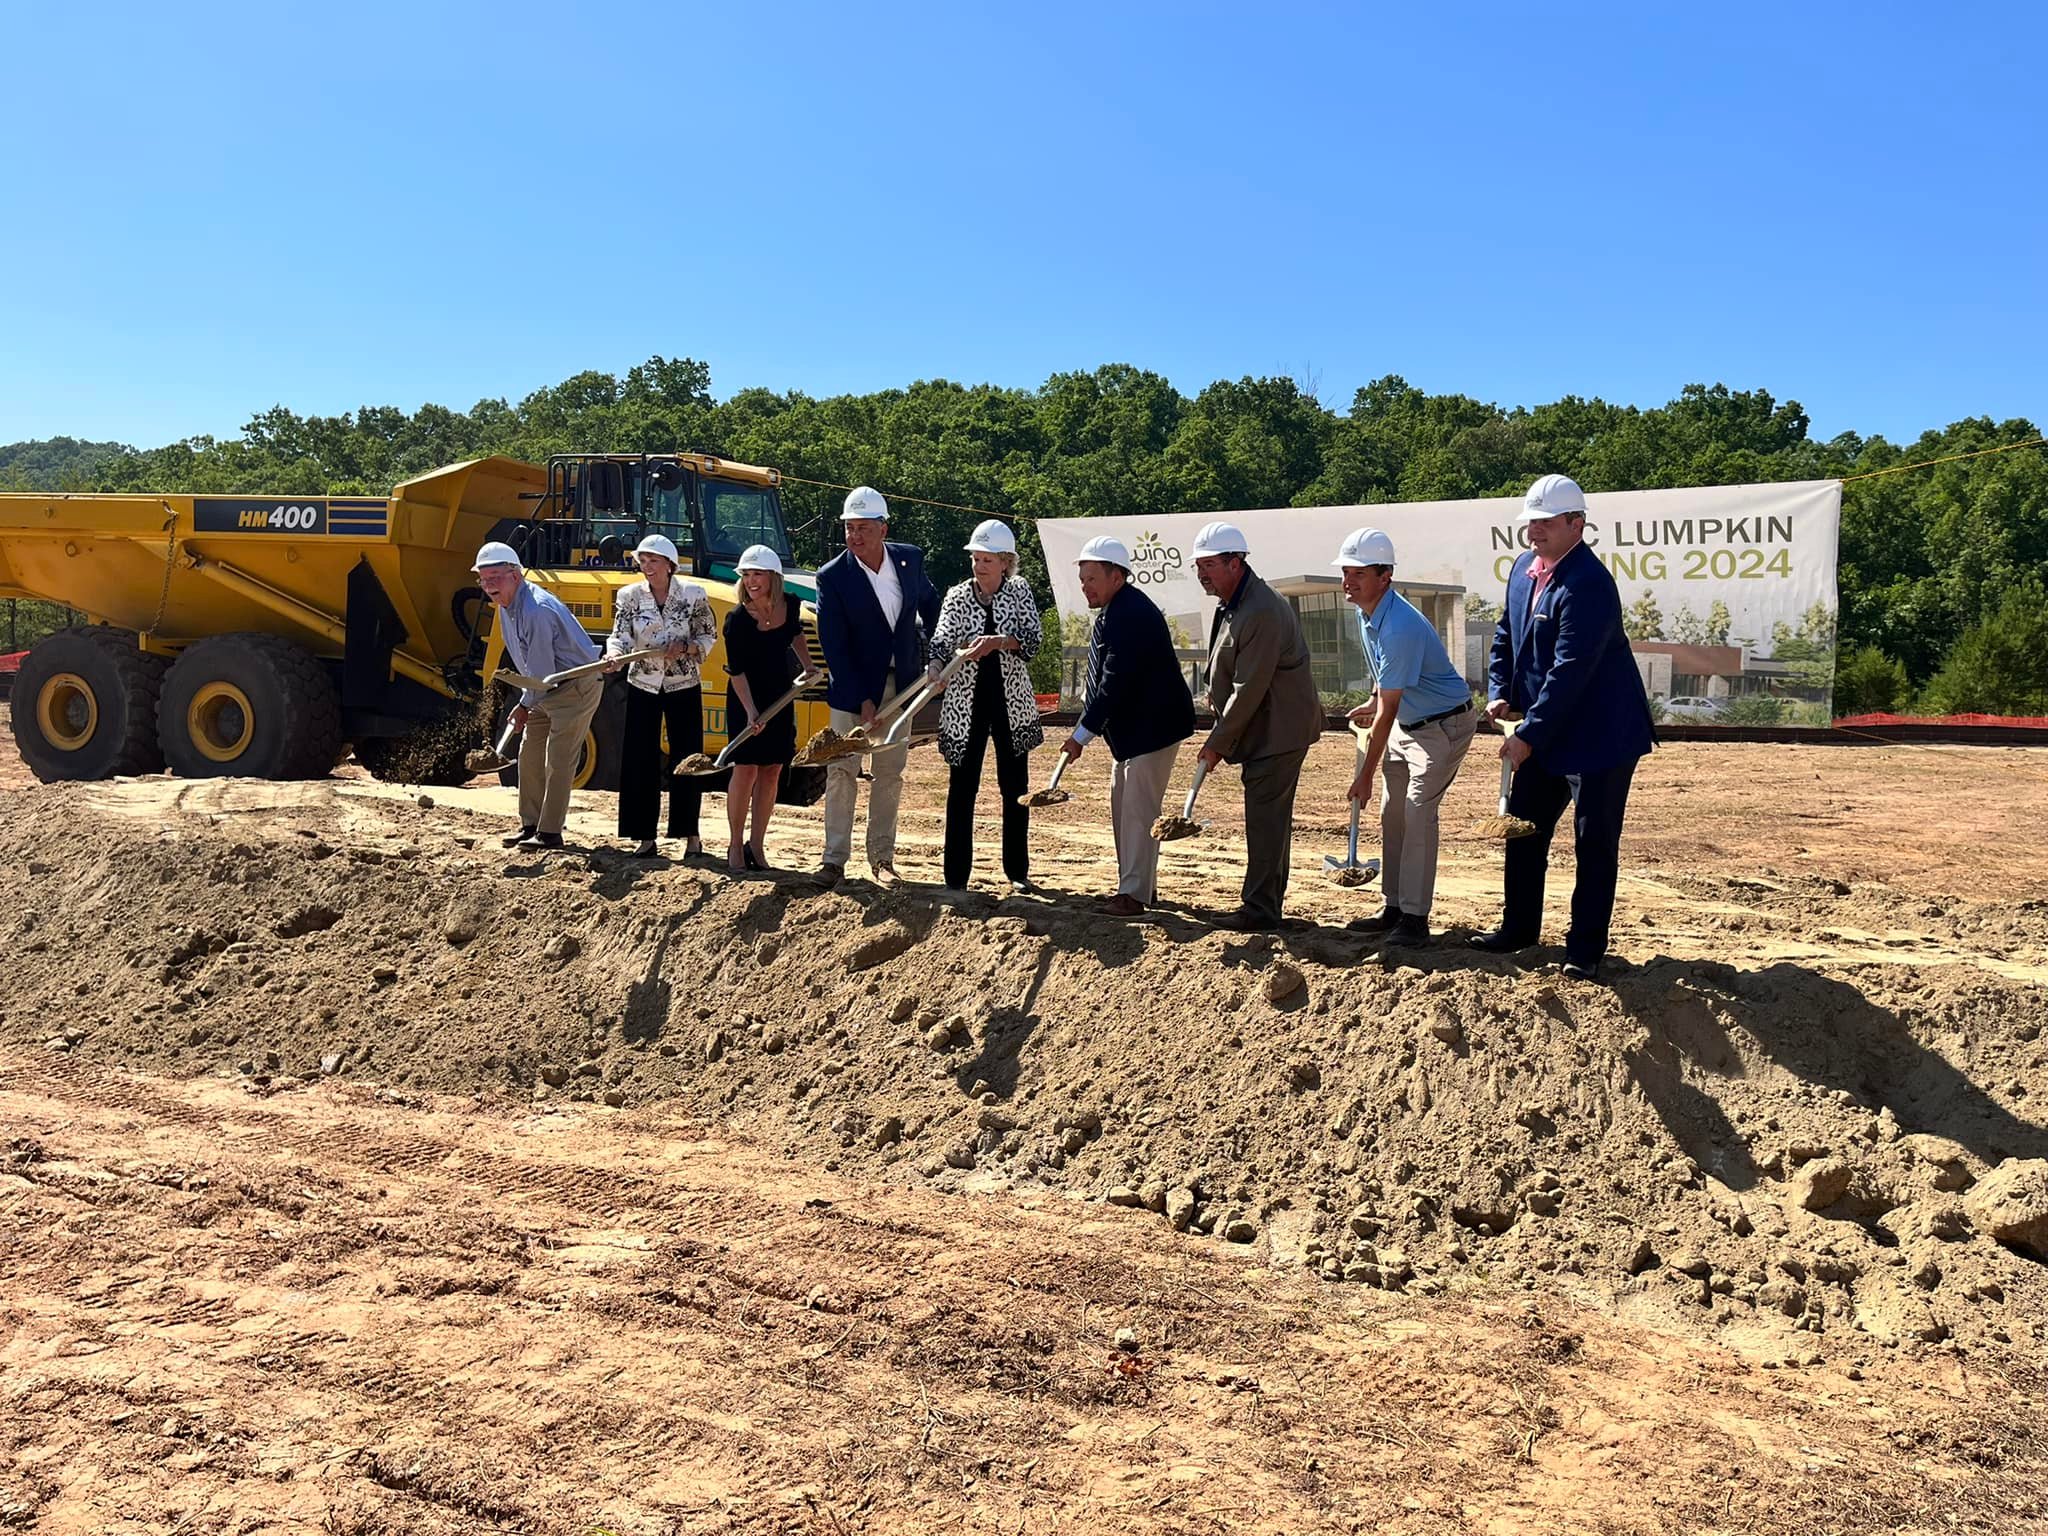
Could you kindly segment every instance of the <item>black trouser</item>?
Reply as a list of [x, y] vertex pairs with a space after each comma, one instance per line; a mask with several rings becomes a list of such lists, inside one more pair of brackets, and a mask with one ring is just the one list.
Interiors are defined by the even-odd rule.
[[1568, 958], [1590, 964], [1598, 962], [1606, 953], [1618, 874], [1619, 841], [1636, 758], [1597, 773], [1564, 776], [1547, 772], [1532, 758], [1515, 771], [1508, 811], [1533, 823], [1539, 831], [1533, 835], [1508, 839], [1505, 844], [1505, 909], [1500, 931], [1527, 943], [1540, 937], [1545, 880], [1553, 831], [1567, 805], [1576, 804], [1573, 826], [1577, 870], [1565, 943]]
[[670, 786], [667, 837], [692, 838], [699, 836], [699, 816], [702, 794], [701, 781], [695, 777], [665, 775], [660, 750], [660, 728], [666, 722], [671, 762], [703, 749], [702, 688], [695, 687], [656, 694], [628, 685], [618, 792], [618, 835], [641, 841], [655, 838], [663, 778]]
[[1002, 860], [1005, 875], [1014, 882], [1028, 879], [1028, 809], [1017, 801], [1029, 789], [1027, 754], [1013, 754], [1006, 708], [999, 693], [978, 690], [963, 763], [951, 768], [947, 799], [943, 861], [945, 885], [956, 888], [966, 887], [972, 871], [974, 817], [986, 749], [992, 740], [995, 747], [996, 774], [1001, 796]]

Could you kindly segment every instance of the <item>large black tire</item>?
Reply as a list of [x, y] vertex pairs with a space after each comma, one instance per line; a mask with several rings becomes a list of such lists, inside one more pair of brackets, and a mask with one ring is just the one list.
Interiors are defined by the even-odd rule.
[[158, 733], [166, 763], [181, 776], [200, 778], [233, 775], [279, 780], [324, 777], [334, 765], [341, 749], [340, 709], [334, 685], [322, 665], [303, 649], [278, 637], [255, 633], [233, 633], [198, 641], [180, 655], [166, 674], [158, 709]]
[[41, 781], [93, 780], [161, 771], [164, 763], [155, 726], [166, 662], [141, 650], [134, 631], [95, 625], [65, 629], [49, 635], [30, 650], [13, 685], [11, 704], [12, 726], [22, 758]]
[[[610, 678], [588, 729], [585, 749], [579, 759], [574, 788], [616, 793], [619, 782], [619, 765], [622, 754], [625, 706], [623, 678]], [[495, 742], [518, 695], [502, 688], [492, 716], [492, 737]], [[515, 786], [518, 782], [517, 762], [499, 771], [498, 777], [502, 785]], [[514, 755], [516, 759], [520, 738], [514, 737]]]

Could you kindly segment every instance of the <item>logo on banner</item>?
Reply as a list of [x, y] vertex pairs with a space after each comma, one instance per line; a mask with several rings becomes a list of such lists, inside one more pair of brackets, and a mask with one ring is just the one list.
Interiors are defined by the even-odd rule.
[[1162, 583], [1181, 573], [1184, 565], [1184, 556], [1181, 548], [1164, 544], [1159, 535], [1152, 532], [1142, 532], [1132, 551], [1132, 579], [1139, 585]]

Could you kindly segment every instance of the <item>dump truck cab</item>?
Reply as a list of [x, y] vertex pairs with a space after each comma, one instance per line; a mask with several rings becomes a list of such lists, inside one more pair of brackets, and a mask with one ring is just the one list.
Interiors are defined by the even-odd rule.
[[783, 515], [778, 471], [695, 453], [666, 454], [565, 454], [552, 456], [546, 465], [547, 486], [525, 546], [514, 540], [531, 569], [616, 566], [632, 569], [631, 550], [648, 534], [662, 534], [674, 542], [683, 560], [683, 573], [701, 582], [734, 583], [738, 558], [750, 545], [766, 545], [783, 561], [789, 592], [807, 601], [815, 599], [815, 574], [797, 569], [791, 540]]

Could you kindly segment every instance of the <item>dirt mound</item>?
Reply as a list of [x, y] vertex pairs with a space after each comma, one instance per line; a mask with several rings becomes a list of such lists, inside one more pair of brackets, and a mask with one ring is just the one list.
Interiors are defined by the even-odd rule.
[[[2048, 1092], [2037, 990], [1966, 967], [1734, 965], [1662, 957], [1620, 970], [1610, 990], [1437, 948], [1403, 960], [1334, 928], [1245, 940], [1175, 916], [1147, 926], [1109, 923], [1076, 903], [824, 889], [798, 877], [742, 881], [605, 854], [510, 862], [461, 815], [308, 786], [253, 814], [107, 815], [93, 786], [51, 786], [0, 830], [0, 910], [13, 962], [0, 1039], [159, 1073], [239, 1075], [258, 1094], [329, 1076], [505, 1099], [683, 1107], [826, 1169], [880, 1170], [965, 1189], [1041, 1183], [1341, 1281], [1434, 1295], [1482, 1283], [1550, 1287], [1795, 1357], [1825, 1335], [1944, 1347], [2039, 1350], [2048, 1273], [2036, 1251], [1981, 1231], [1969, 1191], [2002, 1163], [2048, 1157], [2037, 1105]], [[2024, 1170], [2000, 1178], [2022, 1195], [2042, 1183]], [[2005, 924], [2030, 931], [2040, 914], [2015, 906]]]

